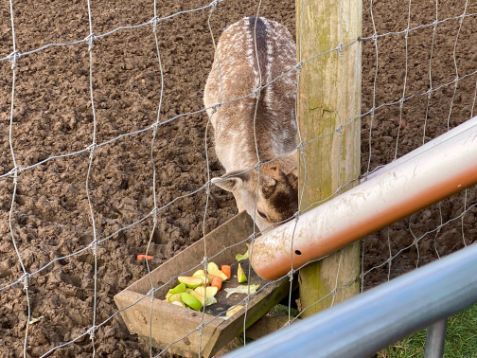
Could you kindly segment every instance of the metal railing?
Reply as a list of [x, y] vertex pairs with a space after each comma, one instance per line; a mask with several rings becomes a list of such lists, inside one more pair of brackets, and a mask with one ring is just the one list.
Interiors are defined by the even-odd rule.
[[477, 302], [477, 245], [472, 245], [448, 256], [379, 286], [328, 310], [274, 333], [227, 355], [226, 358], [265, 357], [327, 357], [370, 357], [378, 351], [419, 329], [430, 326], [426, 346], [426, 358], [442, 357], [445, 334], [446, 318], [468, 307]]

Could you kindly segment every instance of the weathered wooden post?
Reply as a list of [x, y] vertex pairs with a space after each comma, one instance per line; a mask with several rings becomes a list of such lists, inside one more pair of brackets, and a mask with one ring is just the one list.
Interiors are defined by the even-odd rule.
[[[304, 211], [324, 201], [353, 182], [360, 175], [360, 120], [361, 86], [361, 45], [358, 39], [361, 34], [362, 12], [362, 0], [296, 0], [297, 50], [298, 61], [304, 61], [299, 77], [299, 92], [297, 98], [297, 115], [304, 148], [303, 155], [300, 159], [300, 190], [304, 190], [300, 210]], [[304, 317], [327, 308], [359, 292], [360, 254], [359, 243], [355, 243], [318, 263], [309, 265], [299, 272], [300, 288], [300, 301]]]

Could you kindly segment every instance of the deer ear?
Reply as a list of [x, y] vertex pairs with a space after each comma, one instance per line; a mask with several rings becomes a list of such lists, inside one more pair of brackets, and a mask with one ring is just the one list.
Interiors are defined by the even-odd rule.
[[211, 179], [211, 183], [224, 190], [232, 192], [236, 190], [241, 187], [248, 178], [245, 174], [237, 172], [231, 172], [227, 173], [220, 177], [216, 177]]
[[261, 190], [266, 199], [267, 198], [271, 197], [271, 196], [275, 190], [277, 182], [275, 179], [267, 175], [264, 175], [260, 177], [260, 184]]

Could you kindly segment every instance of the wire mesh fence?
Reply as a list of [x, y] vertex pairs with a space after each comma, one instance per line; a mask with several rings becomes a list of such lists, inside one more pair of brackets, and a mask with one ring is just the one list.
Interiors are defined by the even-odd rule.
[[[128, 332], [113, 301], [113, 296], [236, 213], [234, 198], [213, 186], [210, 179], [223, 173], [216, 155], [206, 111], [237, 104], [244, 98], [228, 98], [213, 108], [204, 108], [202, 98], [206, 77], [212, 63], [217, 38], [227, 25], [247, 15], [265, 16], [284, 23], [293, 35], [296, 30], [294, 4], [275, 4], [271, 1], [192, 1], [186, 4], [170, 4], [154, 0], [132, 4], [91, 1], [72, 3], [59, 1], [36, 6], [8, 1], [0, 5], [2, 40], [0, 47], [1, 94], [0, 161], [0, 286], [2, 353], [6, 356], [73, 356], [109, 354], [119, 356], [165, 356], [173, 345], [157, 348], [152, 339], [152, 318], [145, 346]], [[250, 97], [292, 73], [299, 75], [303, 68], [314, 61], [362, 46], [362, 115], [346, 119], [349, 126], [361, 120], [362, 134], [361, 176], [351, 184], [475, 115], [477, 73], [476, 52], [477, 5], [467, 0], [444, 2], [382, 1], [363, 1], [363, 36], [348, 43], [338, 43], [299, 62], [274, 78], [268, 78], [250, 91]], [[367, 237], [362, 243], [362, 289], [367, 289], [476, 241], [476, 191], [475, 186]], [[290, 289], [285, 310], [291, 323], [310, 307], [301, 307], [297, 314], [296, 294]], [[224, 317], [202, 314], [202, 322], [194, 331], [184, 332], [184, 340]], [[314, 137], [312, 141], [296, 143], [298, 150], [347, 129], [339, 127]], [[347, 285], [338, 286], [321, 300], [334, 299]], [[141, 252], [155, 259], [140, 264], [134, 257]], [[247, 330], [245, 313], [240, 344], [247, 344]], [[151, 294], [171, 283], [150, 283]], [[246, 294], [241, 302], [247, 310], [252, 295]], [[296, 267], [286, 276], [296, 285]], [[204, 265], [211, 261], [205, 245]], [[260, 292], [277, 281], [271, 281], [259, 287]], [[247, 240], [253, 240], [259, 232], [254, 232]], [[160, 322], [165, 331], [169, 322]], [[194, 267], [183, 267], [186, 273]]]

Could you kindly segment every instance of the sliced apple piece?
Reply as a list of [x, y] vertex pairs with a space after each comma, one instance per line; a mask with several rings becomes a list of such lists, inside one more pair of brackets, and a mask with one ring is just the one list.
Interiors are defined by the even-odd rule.
[[170, 302], [181, 301], [181, 293], [173, 294], [169, 294], [169, 292], [166, 296], [167, 301]]
[[194, 294], [193, 295], [203, 304], [201, 305], [209, 306], [209, 305], [217, 303], [215, 296], [219, 290], [215, 287], [210, 286], [212, 287], [198, 287], [194, 290]]
[[208, 273], [214, 276], [220, 277], [223, 281], [226, 281], [227, 279], [227, 275], [220, 270], [217, 264], [213, 262], [209, 262], [208, 265], [207, 269]]
[[210, 283], [210, 279], [206, 273], [203, 269], [201, 269], [194, 272], [195, 273], [191, 276], [195, 278], [199, 278], [203, 281], [203, 285], [206, 285]]
[[186, 292], [180, 294], [181, 296], [181, 301], [187, 306], [193, 309], [193, 310], [200, 311], [203, 306], [201, 302], [193, 295]]
[[237, 279], [239, 283], [243, 283], [247, 282], [247, 277], [240, 263], [238, 264], [237, 275]]
[[178, 294], [186, 291], [187, 286], [183, 283], [181, 283], [176, 286], [168, 291], [168, 293], [173, 294]]
[[179, 276], [178, 279], [179, 282], [184, 284], [189, 288], [195, 289], [195, 288], [204, 284], [203, 281], [203, 279], [197, 277], [185, 276]]

